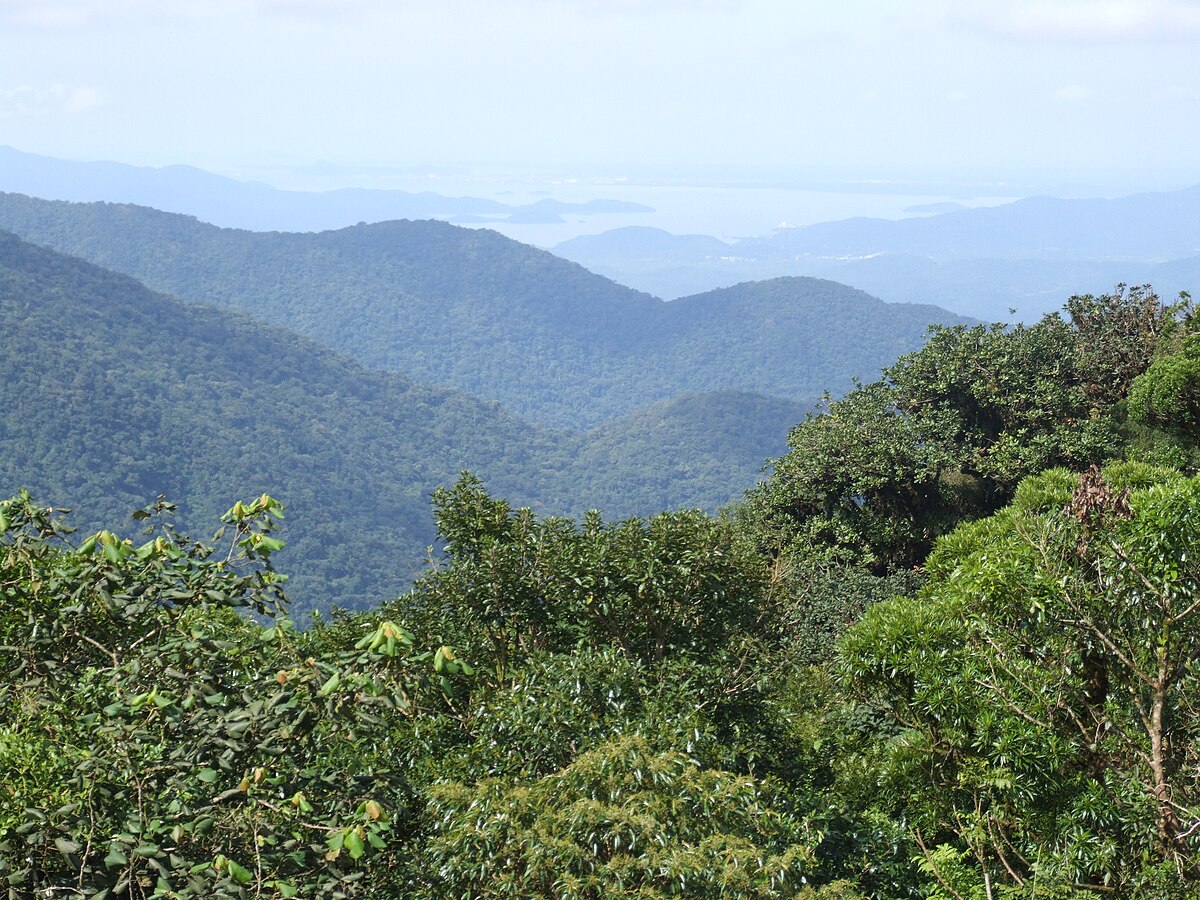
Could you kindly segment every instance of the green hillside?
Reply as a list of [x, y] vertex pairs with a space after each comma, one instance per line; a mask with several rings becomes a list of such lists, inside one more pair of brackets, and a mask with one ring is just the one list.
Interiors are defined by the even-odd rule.
[[890, 305], [833, 282], [791, 277], [668, 302], [620, 286], [552, 255], [485, 230], [468, 230], [433, 221], [394, 221], [314, 234], [255, 233], [216, 228], [187, 217], [127, 205], [63, 203], [0, 194], [0, 226], [33, 241], [136, 277], [154, 289], [242, 310], [353, 355], [365, 365], [460, 389], [499, 401], [524, 417], [553, 426], [585, 428], [685, 392], [737, 390], [793, 400], [848, 390], [855, 375], [872, 375], [920, 342], [928, 324], [961, 321], [932, 305]]
[[184, 519], [210, 521], [236, 498], [268, 491], [286, 502], [289, 518], [305, 523], [295, 542], [296, 592], [307, 604], [361, 603], [402, 591], [421, 562], [421, 550], [430, 540], [428, 492], [469, 467], [532, 503], [539, 498], [529, 459], [549, 453], [554, 441], [491, 404], [451, 391], [420, 386], [396, 375], [371, 372], [306, 340], [216, 309], [184, 304], [151, 292], [132, 280], [0, 234], [0, 378], [0, 481], [10, 493], [23, 486], [44, 502], [87, 509], [87, 523], [119, 521], [163, 492], [180, 503]]
[[630, 513], [629, 497], [642, 499], [637, 513], [691, 507], [714, 510], [740, 499], [766, 461], [784, 452], [789, 431], [813, 406], [808, 404], [737, 392], [718, 392], [703, 394], [690, 394], [664, 401], [598, 427], [586, 436], [575, 464], [577, 472], [594, 507], [618, 516]]
[[625, 516], [671, 507], [718, 508], [754, 484], [763, 460], [782, 451], [788, 427], [804, 414], [797, 404], [749, 396], [691, 399], [664, 412], [617, 421], [589, 435], [541, 430], [486, 401], [451, 390], [418, 385], [396, 374], [371, 371], [308, 340], [237, 314], [152, 293], [138, 282], [0, 233], [0, 484], [8, 495], [26, 487], [42, 502], [87, 511], [77, 525], [114, 524], [163, 493], [180, 504], [182, 520], [210, 522], [236, 498], [267, 492], [282, 499], [297, 530], [287, 557], [295, 594], [305, 606], [364, 605], [404, 591], [434, 538], [427, 497], [468, 468], [517, 501], [550, 513], [577, 515], [596, 505]]

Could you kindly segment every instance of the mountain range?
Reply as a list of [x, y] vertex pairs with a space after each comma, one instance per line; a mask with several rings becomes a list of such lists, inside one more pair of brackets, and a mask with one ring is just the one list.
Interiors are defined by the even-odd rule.
[[[435, 539], [428, 496], [469, 468], [496, 494], [545, 514], [577, 516], [593, 507], [612, 519], [689, 506], [714, 511], [742, 496], [824, 391], [842, 392], [920, 345], [928, 325], [968, 321], [931, 305], [889, 304], [830, 280], [790, 277], [734, 285], [667, 302], [485, 229], [466, 229], [439, 221], [385, 221], [314, 233], [224, 229], [194, 217], [126, 203], [60, 201], [0, 193], [0, 263], [0, 490], [29, 489], [42, 503], [71, 507], [83, 531], [112, 526], [162, 493], [178, 504], [182, 526], [203, 533], [236, 498], [271, 492], [287, 505], [285, 558], [299, 610], [366, 606], [405, 590]], [[254, 204], [254, 185], [238, 201], [223, 194], [230, 186], [196, 170], [153, 170], [171, 185], [190, 181], [216, 205]], [[115, 194], [161, 190], [127, 167], [90, 173]], [[527, 215], [552, 216], [561, 206], [547, 199]], [[70, 196], [76, 191], [63, 169], [55, 191]]]
[[657, 229], [634, 226], [572, 239], [555, 246], [554, 252], [609, 277], [668, 298], [741, 281], [791, 275], [822, 276], [863, 289], [890, 302], [929, 302], [961, 314], [996, 321], [1011, 321], [1014, 316], [1028, 321], [1060, 306], [1071, 294], [1108, 292], [1115, 283], [1152, 283], [1166, 296], [1200, 284], [1200, 186], [1173, 191], [1137, 194], [1113, 199], [1062, 199], [1034, 197], [999, 206], [966, 209], [896, 220], [857, 218], [786, 229], [729, 244], [698, 235], [672, 235]]
[[505, 222], [539, 224], [560, 222], [563, 214], [579, 216], [652, 212], [651, 207], [627, 201], [603, 199], [573, 204], [548, 198], [518, 205], [472, 196], [448, 196], [435, 192], [348, 188], [330, 191], [281, 190], [259, 182], [246, 182], [221, 176], [190, 166], [142, 167], [107, 161], [81, 162], [55, 159], [0, 145], [0, 190], [71, 201], [109, 201], [138, 203], [158, 209], [189, 214], [218, 225], [257, 230], [314, 231], [342, 228], [363, 221], [373, 222], [401, 218], [437, 218], [466, 223]]
[[736, 498], [752, 482], [766, 457], [782, 453], [787, 428], [805, 415], [806, 404], [727, 394], [677, 398], [588, 434], [543, 429], [517, 418], [497, 404], [451, 390], [417, 384], [401, 375], [370, 370], [311, 341], [240, 313], [157, 294], [130, 278], [28, 243], [0, 230], [0, 484], [7, 496], [26, 488], [42, 503], [76, 508], [73, 521], [86, 531], [115, 526], [161, 493], [178, 504], [180, 521], [195, 532], [210, 529], [233, 500], [268, 492], [285, 502], [288, 547], [283, 564], [300, 610], [365, 606], [404, 591], [434, 540], [428, 495], [469, 468], [497, 493], [546, 513], [574, 515], [599, 505], [613, 518], [693, 505], [714, 509]]
[[872, 377], [901, 354], [919, 345], [929, 324], [966, 321], [930, 305], [887, 304], [862, 292], [827, 280], [788, 278], [739, 285], [668, 302], [617, 284], [549, 253], [511, 240], [489, 229], [466, 229], [435, 221], [391, 221], [314, 234], [266, 233], [218, 228], [190, 217], [124, 204], [61, 202], [0, 193], [0, 225], [26, 239], [133, 276], [154, 290], [237, 309], [349, 354], [366, 366], [477, 394], [543, 425], [583, 430], [686, 393], [737, 391], [802, 402], [848, 389], [855, 377]]
[[[1200, 283], [1200, 186], [1110, 198], [1065, 199], [1039, 196], [991, 207], [966, 208], [953, 203], [925, 203], [909, 208], [912, 217], [898, 220], [855, 218], [790, 228], [729, 243], [707, 235], [675, 234], [646, 226], [630, 226], [559, 242], [553, 252], [615, 281], [669, 301], [741, 283], [790, 276], [819, 277], [852, 286], [888, 302], [932, 304], [965, 316], [992, 321], [1033, 321], [1077, 293], [1108, 293], [1116, 283], [1154, 284], [1165, 297]], [[219, 225], [257, 230], [317, 231], [400, 218], [435, 218], [464, 223], [541, 223], [649, 208], [614, 200], [568, 203], [548, 197], [518, 206], [491, 199], [385, 190], [289, 191], [223, 177], [185, 166], [146, 168], [106, 162], [85, 163], [57, 160], [0, 146], [0, 190], [54, 199], [132, 203], [192, 215]]]

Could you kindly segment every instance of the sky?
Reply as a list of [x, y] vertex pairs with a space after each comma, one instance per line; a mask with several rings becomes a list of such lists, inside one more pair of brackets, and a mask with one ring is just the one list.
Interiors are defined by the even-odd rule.
[[795, 0], [0, 0], [0, 142], [28, 152], [81, 160], [105, 159], [141, 165], [191, 164], [219, 171], [258, 165], [304, 165], [321, 159], [344, 165], [543, 164], [547, 165], [709, 167], [732, 171], [837, 169], [867, 177], [886, 172], [1048, 173], [1177, 187], [1200, 181], [1200, 0], [844, 0], [818, 3]]

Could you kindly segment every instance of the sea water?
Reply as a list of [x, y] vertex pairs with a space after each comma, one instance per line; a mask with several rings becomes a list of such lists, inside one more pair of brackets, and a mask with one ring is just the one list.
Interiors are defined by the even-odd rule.
[[960, 179], [900, 179], [863, 175], [830, 177], [819, 173], [753, 173], [745, 177], [735, 170], [679, 174], [671, 171], [587, 172], [528, 167], [340, 166], [327, 163], [295, 169], [258, 170], [237, 173], [284, 189], [321, 191], [348, 187], [433, 192], [454, 197], [480, 197], [519, 207], [547, 199], [578, 205], [594, 200], [618, 200], [647, 207], [644, 211], [593, 213], [566, 211], [558, 215], [559, 221], [539, 223], [509, 222], [504, 215], [452, 222], [470, 227], [489, 227], [524, 243], [550, 248], [571, 238], [628, 226], [649, 226], [677, 234], [705, 234], [731, 243], [743, 238], [767, 235], [775, 230], [855, 217], [896, 219], [959, 206], [998, 205], [1035, 192], [1036, 186], [1023, 183]]

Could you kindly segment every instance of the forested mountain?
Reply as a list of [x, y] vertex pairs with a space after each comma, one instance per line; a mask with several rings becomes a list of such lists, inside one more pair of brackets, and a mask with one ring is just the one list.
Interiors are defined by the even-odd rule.
[[545, 431], [520, 420], [493, 403], [447, 389], [417, 385], [398, 375], [372, 371], [306, 340], [235, 314], [154, 294], [135, 281], [0, 233], [0, 483], [9, 494], [26, 487], [43, 503], [80, 508], [79, 525], [119, 522], [163, 492], [180, 505], [183, 522], [211, 521], [236, 498], [268, 492], [287, 503], [288, 521], [297, 525], [288, 554], [297, 597], [305, 606], [364, 605], [404, 590], [433, 537], [427, 497], [469, 467], [513, 497], [549, 513], [577, 514], [600, 504], [624, 516], [670, 507], [699, 506], [715, 510], [753, 483], [765, 457], [782, 451], [787, 428], [804, 413], [797, 404], [746, 397], [689, 400], [701, 410], [724, 409], [724, 419], [665, 410], [588, 435]]
[[1116, 199], [1058, 199], [1039, 196], [995, 207], [965, 209], [896, 221], [858, 218], [787, 229], [727, 245], [699, 242], [696, 235], [674, 236], [653, 229], [625, 228], [562, 242], [554, 252], [620, 282], [670, 298], [710, 287], [786, 275], [826, 277], [865, 290], [890, 302], [926, 302], [984, 320], [1011, 321], [1010, 307], [1028, 322], [1057, 307], [1065, 296], [1082, 291], [1103, 292], [1117, 283], [1153, 283], [1166, 295], [1193, 288], [1200, 265], [1200, 192], [1199, 186], [1176, 191], [1140, 194]]
[[[251, 236], [136, 207], [55, 204], [6, 195], [0, 205], [42, 236], [194, 288], [167, 297], [128, 277], [0, 231], [0, 484], [32, 489], [0, 505], [0, 808], [0, 878], [12, 897], [424, 900], [447, 897], [823, 900], [1196, 900], [1200, 878], [1200, 316], [1190, 299], [1165, 300], [1145, 286], [1077, 296], [1033, 324], [939, 324], [911, 352], [897, 310], [828, 282], [788, 279], [733, 286], [667, 305], [505, 240], [434, 223], [397, 222], [324, 234]], [[797, 353], [828, 372], [848, 363], [846, 334], [899, 356], [804, 418], [802, 401], [723, 388], [762, 375], [794, 386]], [[404, 354], [458, 378], [477, 360], [480, 379], [599, 426], [554, 432], [473, 395], [409, 381]], [[778, 453], [759, 483], [719, 516], [678, 506], [718, 507], [763, 453]], [[655, 393], [694, 383], [723, 389], [678, 395], [616, 415]], [[289, 616], [336, 602], [352, 606], [298, 629]], [[78, 505], [83, 533], [68, 534], [51, 504]], [[252, 316], [303, 321], [312, 339]], [[578, 415], [597, 372], [599, 412]], [[203, 531], [225, 525], [210, 544], [183, 536]], [[442, 344], [403, 343], [406, 328]], [[929, 259], [890, 257], [919, 270]], [[424, 544], [432, 556], [413, 582]]]
[[733, 253], [732, 245], [711, 236], [691, 234], [687, 235], [675, 235], [662, 229], [648, 226], [627, 226], [593, 235], [581, 235], [558, 244], [554, 249], [555, 254], [577, 261], [581, 259], [614, 259], [633, 266], [642, 261], [648, 264], [681, 263], [699, 263], [709, 260], [716, 261]]
[[306, 603], [361, 603], [404, 590], [431, 538], [427, 500], [430, 489], [455, 478], [460, 468], [477, 468], [529, 503], [541, 499], [544, 486], [528, 462], [532, 456], [549, 455], [554, 441], [490, 403], [447, 390], [418, 386], [400, 376], [371, 372], [306, 340], [225, 311], [185, 304], [151, 292], [133, 280], [0, 234], [0, 299], [3, 389], [0, 393], [0, 480], [10, 494], [23, 486], [44, 502], [81, 508], [81, 525], [121, 521], [161, 492], [180, 505], [184, 522], [210, 521], [239, 497], [269, 492], [286, 501], [289, 517], [305, 524], [295, 537], [298, 594]]
[[0, 194], [0, 224], [28, 239], [137, 277], [154, 289], [243, 310], [351, 354], [366, 365], [465, 390], [498, 401], [527, 418], [550, 425], [584, 428], [682, 393], [736, 390], [796, 401], [847, 389], [856, 374], [877, 371], [917, 345], [929, 324], [960, 321], [943, 310], [924, 305], [888, 305], [843, 285], [811, 279], [783, 279], [733, 288], [666, 303], [615, 284], [580, 267], [487, 230], [468, 230], [437, 222], [387, 222], [316, 234], [266, 234], [220, 229], [189, 218], [133, 206], [53, 202]]
[[792, 268], [738, 255], [732, 245], [711, 236], [693, 235], [675, 235], [662, 229], [646, 226], [625, 226], [597, 234], [577, 236], [552, 247], [554, 253], [615, 281], [669, 300], [743, 282], [797, 274]]

